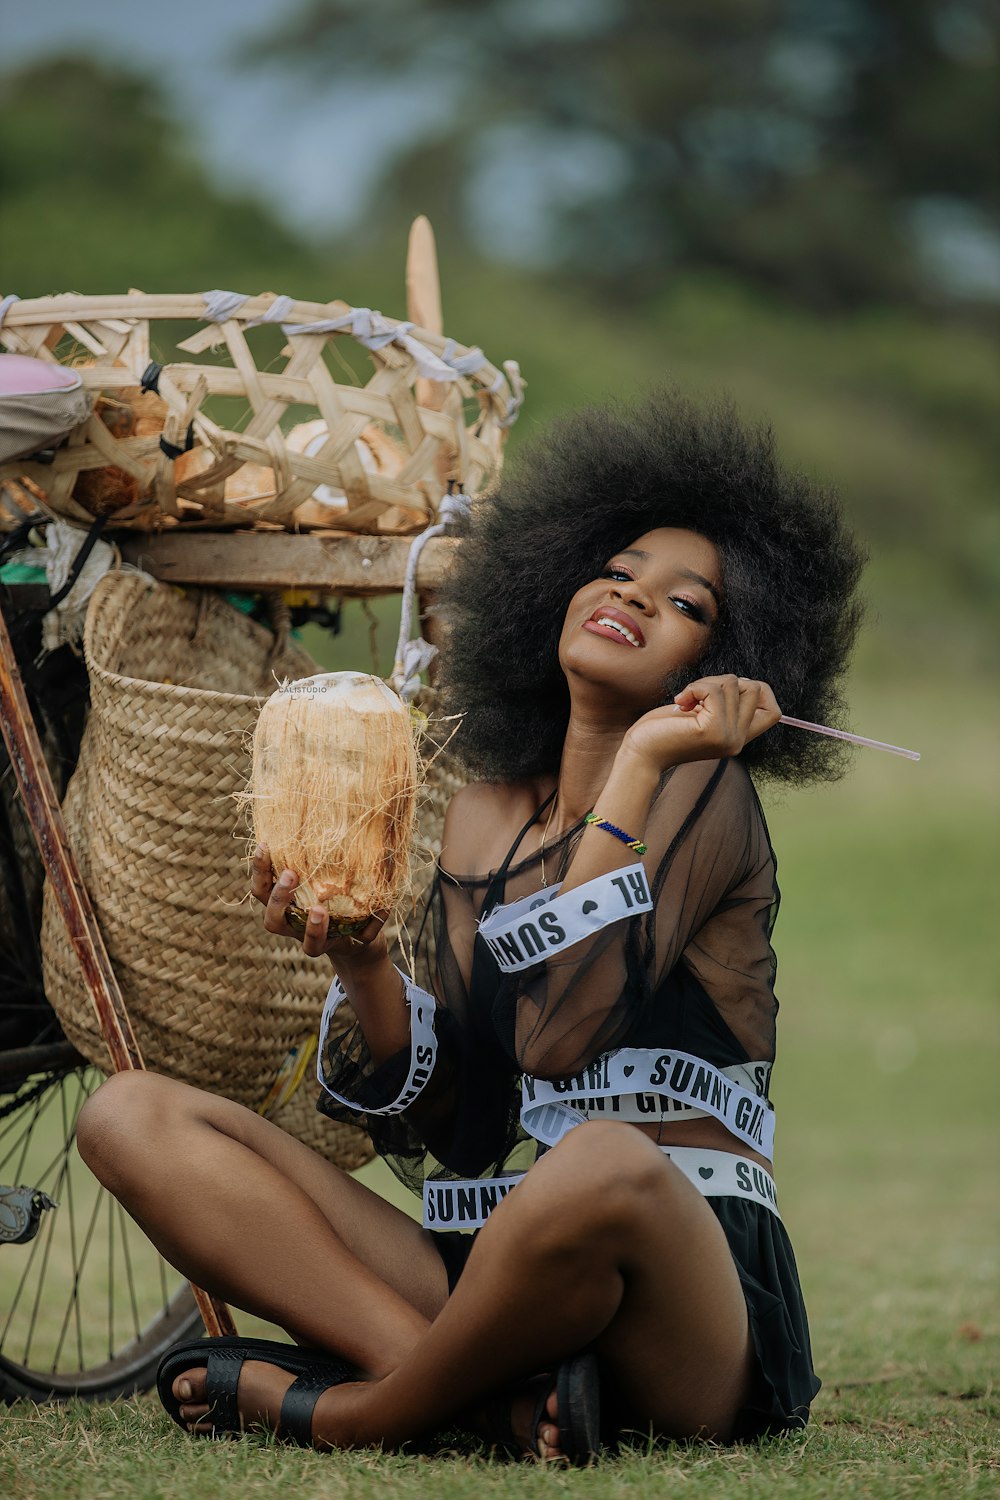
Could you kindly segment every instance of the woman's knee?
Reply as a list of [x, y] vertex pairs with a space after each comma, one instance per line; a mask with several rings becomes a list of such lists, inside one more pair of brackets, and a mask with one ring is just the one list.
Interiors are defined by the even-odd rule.
[[586, 1180], [591, 1187], [600, 1188], [604, 1197], [618, 1186], [624, 1194], [644, 1198], [669, 1175], [669, 1166], [666, 1158], [653, 1141], [629, 1124], [612, 1121], [589, 1121], [571, 1130], [547, 1156], [571, 1180]]
[[126, 1170], [130, 1159], [138, 1153], [147, 1151], [150, 1140], [162, 1139], [164, 1123], [168, 1118], [176, 1118], [176, 1091], [184, 1087], [156, 1074], [137, 1070], [118, 1073], [108, 1078], [83, 1105], [77, 1121], [77, 1147], [82, 1158], [98, 1178], [108, 1186], [111, 1179]]
[[531, 1170], [523, 1185], [532, 1191], [522, 1194], [522, 1208], [539, 1220], [539, 1228], [546, 1239], [564, 1232], [569, 1238], [598, 1231], [631, 1232], [640, 1216], [672, 1190], [672, 1167], [653, 1142], [629, 1125], [618, 1122], [587, 1122], [575, 1128]]

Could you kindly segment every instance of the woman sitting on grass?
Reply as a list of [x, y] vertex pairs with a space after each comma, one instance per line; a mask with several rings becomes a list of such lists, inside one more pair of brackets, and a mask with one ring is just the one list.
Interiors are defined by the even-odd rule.
[[[479, 501], [447, 592], [449, 705], [465, 714], [456, 744], [477, 779], [453, 797], [417, 958], [434, 998], [391, 965], [377, 916], [357, 941], [328, 936], [326, 912], [310, 910], [303, 950], [336, 965], [319, 1057], [328, 1113], [362, 1121], [401, 1177], [424, 1190], [424, 1227], [250, 1110], [164, 1078], [136, 1072], [113, 1077], [84, 1108], [78, 1137], [85, 1159], [179, 1271], [235, 1305], [278, 1324], [305, 1347], [210, 1339], [172, 1352], [161, 1366], [160, 1394], [176, 1420], [198, 1434], [258, 1425], [321, 1448], [400, 1444], [456, 1421], [513, 1450], [584, 1463], [605, 1437], [631, 1430], [727, 1443], [804, 1425], [817, 1386], [792, 1250], [779, 1215], [771, 1167], [774, 1116], [766, 1095], [775, 1048], [775, 860], [751, 775], [802, 783], [837, 773], [838, 745], [777, 724], [780, 710], [830, 723], [859, 614], [853, 595], [862, 561], [829, 496], [777, 466], [769, 432], [743, 427], [728, 405], [699, 410], [671, 394], [634, 411], [590, 411], [557, 425], [490, 499]], [[296, 873], [276, 871], [260, 849], [252, 875], [267, 930], [286, 937]], [[505, 1165], [520, 1141], [522, 1177]], [[342, 1022], [345, 994], [358, 1022]]]

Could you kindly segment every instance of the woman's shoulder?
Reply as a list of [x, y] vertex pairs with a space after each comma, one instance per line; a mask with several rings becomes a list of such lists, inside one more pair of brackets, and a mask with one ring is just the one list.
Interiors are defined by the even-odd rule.
[[671, 769], [661, 783], [650, 812], [647, 843], [651, 845], [673, 844], [677, 838], [735, 836], [741, 828], [747, 837], [757, 838], [760, 832], [766, 833], [766, 821], [752, 778], [739, 757], [683, 763]]
[[682, 800], [704, 804], [708, 801], [754, 804], [757, 800], [753, 780], [739, 756], [686, 762], [673, 766], [663, 777], [655, 802], [667, 804]]
[[454, 792], [447, 808], [442, 838], [441, 864], [453, 874], [464, 876], [484, 875], [500, 866], [516, 836], [538, 810], [551, 789], [543, 780], [530, 780], [511, 782], [471, 782]]

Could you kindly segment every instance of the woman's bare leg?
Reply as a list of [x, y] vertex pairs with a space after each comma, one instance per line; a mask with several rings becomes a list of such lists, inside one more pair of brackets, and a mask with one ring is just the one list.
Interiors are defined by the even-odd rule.
[[[331, 1389], [317, 1402], [312, 1433], [320, 1445], [397, 1444], [453, 1417], [472, 1402], [591, 1345], [597, 1349], [635, 1422], [672, 1436], [730, 1436], [736, 1414], [749, 1392], [752, 1362], [745, 1300], [725, 1237], [706, 1202], [652, 1143], [629, 1125], [597, 1123], [580, 1126], [532, 1169], [523, 1183], [499, 1205], [481, 1234], [455, 1292], [409, 1355], [380, 1381]], [[245, 1417], [272, 1422], [291, 1376], [257, 1364], [247, 1382]], [[203, 1400], [204, 1371], [190, 1374], [193, 1403]], [[195, 1420], [205, 1409], [194, 1404], [190, 1413]]]
[[330, 1349], [374, 1376], [383, 1376], [410, 1353], [448, 1297], [447, 1277], [430, 1236], [414, 1221], [281, 1130], [242, 1106], [151, 1073], [125, 1073], [114, 1076], [86, 1103], [77, 1126], [82, 1158], [121, 1202], [168, 1261], [189, 1278], [234, 1305], [278, 1324], [301, 1343]]

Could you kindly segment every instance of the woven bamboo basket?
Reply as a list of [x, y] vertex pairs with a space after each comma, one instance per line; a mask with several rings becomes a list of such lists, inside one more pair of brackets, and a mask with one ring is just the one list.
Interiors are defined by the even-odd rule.
[[[305, 958], [297, 944], [279, 942], [263, 931], [259, 911], [247, 898], [248, 878], [236, 799], [245, 784], [249, 761], [244, 743], [260, 701], [282, 677], [310, 675], [316, 665], [294, 642], [257, 624], [210, 592], [182, 592], [140, 574], [107, 574], [95, 591], [88, 612], [84, 642], [93, 699], [78, 763], [63, 804], [67, 826], [147, 1066], [256, 1108], [263, 1102], [288, 1054], [315, 1033], [330, 977], [328, 967]], [[45, 892], [41, 943], [46, 991], [69, 1039], [98, 1066], [107, 1067], [107, 1050], [50, 891]], [[357, 1166], [373, 1154], [366, 1136], [355, 1127], [314, 1120], [315, 1085], [306, 1083], [274, 1118], [345, 1167]]]
[[[524, 385], [514, 360], [497, 369], [478, 349], [458, 344], [437, 331], [337, 301], [319, 305], [269, 293], [250, 297], [228, 292], [160, 296], [136, 292], [95, 297], [72, 294], [0, 302], [0, 345], [7, 350], [76, 366], [95, 408], [46, 464], [19, 458], [0, 466], [0, 483], [26, 484], [51, 514], [89, 525], [102, 514], [117, 528], [219, 528], [256, 526], [406, 535], [417, 532], [435, 520], [441, 495], [451, 487], [473, 496], [499, 469], [504, 442], [521, 404]], [[275, 358], [275, 324], [287, 342]], [[242, 416], [227, 419], [236, 398]]]

